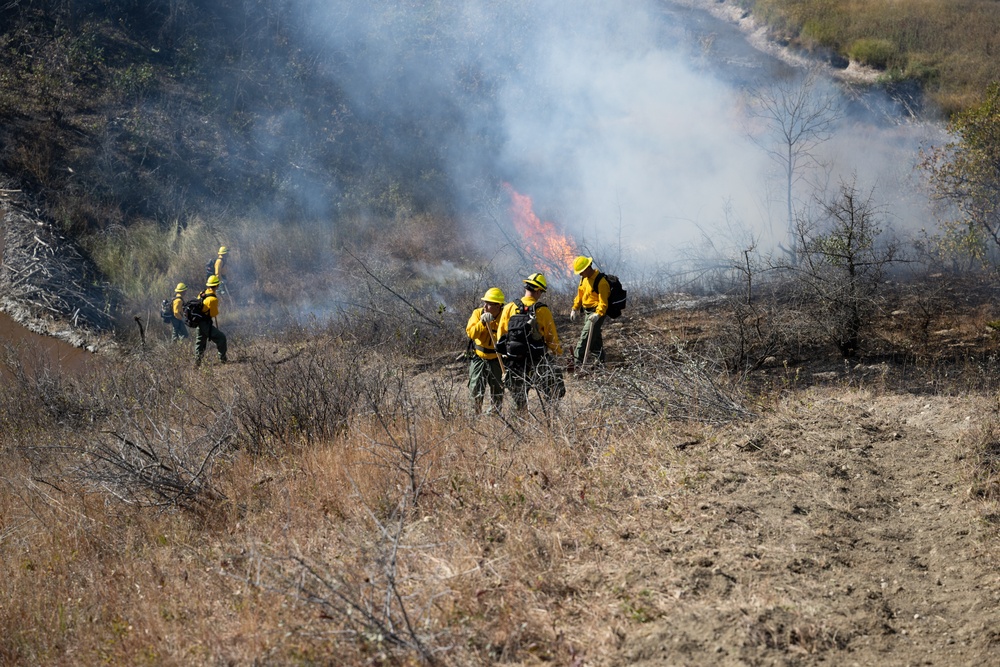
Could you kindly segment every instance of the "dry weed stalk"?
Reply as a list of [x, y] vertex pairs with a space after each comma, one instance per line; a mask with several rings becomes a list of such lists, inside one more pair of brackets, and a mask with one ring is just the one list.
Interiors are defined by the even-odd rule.
[[971, 484], [968, 492], [970, 497], [978, 499], [987, 504], [986, 515], [996, 518], [1000, 516], [998, 509], [1000, 502], [1000, 425], [994, 417], [985, 421], [977, 432], [970, 436], [975, 439], [968, 445], [972, 455], [970, 459], [970, 469]]
[[[401, 551], [415, 548], [404, 541], [409, 513], [405, 498], [400, 503], [386, 521], [381, 521], [366, 507], [367, 515], [376, 529], [377, 540], [369, 546], [358, 545], [362, 557], [354, 571], [322, 562], [314, 562], [300, 554], [289, 556], [286, 560], [293, 565], [292, 593], [299, 599], [322, 608], [325, 618], [341, 622], [344, 629], [358, 639], [377, 647], [388, 644], [392, 647], [416, 653], [428, 664], [436, 664], [435, 653], [440, 651], [431, 648], [433, 636], [423, 636], [420, 628], [430, 627], [429, 611], [434, 597], [420, 608], [416, 595], [407, 593], [408, 583], [401, 567]], [[419, 607], [415, 614], [413, 607]]]
[[236, 413], [239, 418], [241, 446], [256, 454], [275, 453], [295, 442], [311, 444], [329, 439], [346, 429], [359, 407], [360, 396], [382, 393], [386, 378], [379, 369], [367, 371], [354, 359], [349, 360], [328, 350], [309, 347], [280, 362], [253, 359], [249, 362], [246, 380], [236, 398]]
[[[112, 419], [112, 427], [101, 431], [94, 443], [83, 452], [84, 461], [77, 471], [84, 483], [95, 485], [127, 504], [165, 508], [176, 507], [191, 511], [204, 510], [225, 497], [213, 486], [211, 475], [216, 459], [229, 448], [235, 437], [235, 427], [231, 407], [222, 406], [205, 417], [205, 426], [195, 427], [183, 424], [183, 419], [162, 421], [139, 410], [124, 410]], [[189, 405], [180, 405], [171, 401], [169, 412], [176, 415], [190, 415]], [[193, 428], [200, 432], [192, 435]]]
[[[416, 508], [419, 504], [423, 490], [429, 479], [433, 454], [447, 438], [434, 441], [425, 438], [419, 427], [420, 408], [401, 372], [396, 378], [391, 397], [372, 393], [366, 389], [365, 394], [373, 421], [384, 436], [385, 440], [369, 436], [362, 448], [372, 456], [374, 466], [405, 478], [404, 504]], [[385, 410], [386, 405], [392, 406], [392, 413]]]
[[100, 420], [106, 413], [82, 394], [77, 384], [68, 377], [66, 373], [52, 367], [49, 361], [40, 358], [26, 359], [19, 349], [10, 345], [4, 345], [0, 361], [0, 377], [8, 389], [0, 395], [0, 421], [8, 435], [36, 430], [43, 427], [59, 425], [73, 429], [78, 429], [95, 420]]
[[634, 338], [621, 342], [629, 366], [597, 370], [595, 406], [602, 414], [617, 415], [622, 423], [637, 423], [652, 418], [661, 417], [713, 424], [720, 424], [755, 418], [755, 413], [745, 405], [738, 386], [729, 380], [723, 368], [715, 361], [698, 355], [676, 342], [666, 351], [658, 341], [649, 342]]
[[[331, 528], [342, 537], [337, 546], [337, 555], [333, 560], [321, 553], [306, 554], [293, 538], [290, 554], [279, 556], [259, 554], [245, 579], [250, 583], [319, 608], [321, 619], [337, 624], [337, 632], [347, 634], [369, 650], [384, 655], [396, 652], [415, 654], [423, 664], [437, 664], [437, 656], [448, 649], [431, 630], [436, 599], [451, 594], [450, 590], [429, 590], [412, 574], [420, 568], [404, 557], [430, 548], [417, 543], [414, 514], [429, 478], [429, 458], [440, 443], [423, 444], [428, 440], [420, 429], [419, 411], [402, 380], [389, 404], [403, 406], [390, 414], [383, 409], [381, 397], [368, 396], [373, 415], [372, 426], [386, 436], [384, 440], [362, 433], [355, 434], [371, 459], [357, 463], [384, 473], [379, 477], [397, 491], [395, 498], [381, 499], [372, 507], [365, 498], [370, 495], [350, 472], [346, 473], [364, 525], [352, 530], [348, 524], [339, 523]], [[394, 483], [402, 476], [406, 481], [402, 484]]]

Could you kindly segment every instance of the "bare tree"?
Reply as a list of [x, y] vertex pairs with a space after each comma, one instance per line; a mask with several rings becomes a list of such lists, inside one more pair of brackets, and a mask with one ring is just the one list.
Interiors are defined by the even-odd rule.
[[896, 260], [899, 248], [897, 241], [886, 236], [882, 211], [873, 199], [873, 192], [859, 193], [855, 181], [840, 185], [839, 195], [822, 205], [823, 217], [816, 221], [800, 220], [797, 225], [798, 264], [792, 268], [797, 276], [796, 284], [801, 293], [801, 307], [845, 357], [854, 357], [858, 350], [864, 328], [878, 308], [878, 299], [886, 269]]
[[758, 146], [781, 168], [784, 178], [787, 236], [789, 247], [778, 244], [792, 265], [796, 265], [798, 251], [794, 207], [794, 190], [797, 183], [804, 179], [810, 168], [821, 167], [816, 148], [831, 137], [836, 123], [843, 115], [838, 96], [831, 90], [821, 86], [820, 74], [814, 69], [801, 78], [783, 80], [748, 92], [749, 121], [746, 128], [748, 136]]

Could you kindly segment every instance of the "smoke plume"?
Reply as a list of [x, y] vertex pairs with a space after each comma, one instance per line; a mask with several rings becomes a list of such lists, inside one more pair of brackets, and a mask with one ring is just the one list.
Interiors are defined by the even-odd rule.
[[[507, 0], [443, 0], [434, 3], [380, 2], [336, 2], [302, 2], [300, 16], [323, 51], [338, 54], [330, 75], [367, 121], [384, 129], [388, 147], [379, 159], [408, 160], [433, 152], [447, 180], [453, 207], [468, 219], [469, 233], [497, 243], [476, 214], [493, 186], [505, 181], [534, 200], [543, 218], [557, 222], [583, 247], [605, 256], [660, 263], [679, 258], [681, 250], [734, 226], [767, 245], [781, 240], [786, 225], [774, 163], [745, 134], [744, 88], [791, 75], [787, 65], [746, 45], [736, 27], [667, 3], [640, 0], [626, 3]], [[888, 123], [884, 111], [860, 114], [845, 96], [846, 115], [820, 153], [826, 167], [816, 181], [831, 183], [857, 175], [860, 185], [886, 189], [885, 198], [910, 224], [922, 208], [913, 197], [909, 173], [922, 132], [896, 118]]]

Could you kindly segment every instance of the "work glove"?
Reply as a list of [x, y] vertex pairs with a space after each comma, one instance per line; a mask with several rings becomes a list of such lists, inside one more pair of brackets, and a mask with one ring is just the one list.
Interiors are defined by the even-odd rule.
[[579, 315], [579, 311], [575, 309], [573, 309], [570, 314], [570, 318], [571, 322], [575, 321]]
[[489, 312], [483, 312], [479, 320], [484, 324], [494, 321], [494, 315]]
[[588, 319], [591, 323], [595, 323], [600, 319], [600, 315], [595, 312], [596, 313], [589, 314]]

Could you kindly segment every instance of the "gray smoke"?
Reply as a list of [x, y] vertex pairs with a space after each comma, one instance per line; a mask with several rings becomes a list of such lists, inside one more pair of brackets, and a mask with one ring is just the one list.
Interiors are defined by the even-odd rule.
[[[358, 109], [401, 130], [392, 135], [398, 160], [428, 144], [441, 150], [456, 201], [473, 225], [485, 224], [475, 214], [491, 184], [504, 180], [533, 199], [540, 216], [561, 225], [578, 243], [596, 253], [659, 263], [680, 257], [679, 251], [735, 226], [769, 246], [780, 240], [785, 228], [775, 165], [746, 137], [742, 88], [773, 76], [788, 76], [788, 66], [734, 41], [743, 39], [733, 26], [650, 0], [624, 2], [528, 0], [442, 0], [432, 3], [338, 1], [302, 4], [303, 16], [331, 52], [341, 54], [340, 65], [331, 73]], [[906, 225], [925, 215], [911, 175], [917, 147], [927, 132], [913, 125], [868, 114], [850, 113], [821, 152], [827, 167], [817, 180], [832, 184], [855, 177], [862, 189], [876, 188]]]

